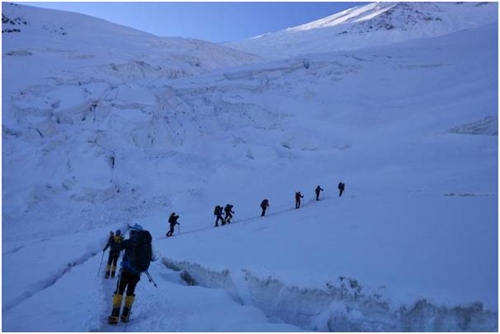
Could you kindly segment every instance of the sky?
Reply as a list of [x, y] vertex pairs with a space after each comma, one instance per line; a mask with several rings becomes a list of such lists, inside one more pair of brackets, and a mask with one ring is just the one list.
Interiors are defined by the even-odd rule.
[[277, 31], [323, 18], [363, 3], [351, 2], [28, 2], [16, 2], [22, 4], [81, 13], [104, 19], [111, 22], [134, 28], [162, 37], [179, 37], [194, 38], [217, 43], [239, 41], [270, 32]]

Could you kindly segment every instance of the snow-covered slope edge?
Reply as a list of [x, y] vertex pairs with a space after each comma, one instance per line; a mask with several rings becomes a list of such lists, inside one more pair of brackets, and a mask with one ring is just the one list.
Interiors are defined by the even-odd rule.
[[319, 20], [273, 33], [270, 33], [250, 39], [226, 44], [237, 49], [271, 58], [284, 58], [312, 53], [331, 52], [345, 50], [353, 50], [373, 46], [390, 44], [418, 38], [440, 36], [466, 29], [474, 28], [486, 24], [497, 22], [497, 3], [493, 2], [470, 3], [464, 2], [457, 3], [433, 2], [422, 3], [410, 2], [396, 2], [386, 3], [382, 2], [355, 7]]
[[442, 305], [426, 298], [419, 298], [407, 304], [396, 304], [386, 296], [386, 287], [378, 287], [364, 286], [362, 282], [344, 275], [326, 282], [323, 286], [311, 287], [289, 285], [285, 282], [271, 275], [246, 269], [239, 271], [233, 271], [226, 269], [218, 271], [185, 261], [179, 262], [165, 257], [162, 262], [166, 267], [180, 273], [178, 277], [191, 286], [200, 286], [215, 289], [224, 289], [238, 303], [245, 305], [252, 305], [263, 311], [269, 318], [277, 318], [284, 322], [310, 331], [331, 332], [381, 332], [464, 331], [490, 331], [496, 327], [498, 313], [485, 309], [481, 301], [466, 305]]

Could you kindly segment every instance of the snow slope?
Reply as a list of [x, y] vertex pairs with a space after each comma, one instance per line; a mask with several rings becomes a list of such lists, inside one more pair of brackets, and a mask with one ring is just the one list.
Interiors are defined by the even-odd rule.
[[[168, 77], [173, 78], [202, 73], [219, 68], [256, 62], [258, 58], [248, 54], [200, 40], [180, 38], [161, 38], [123, 26], [112, 24], [103, 20], [75, 13], [24, 6], [3, 2], [2, 42], [5, 68], [10, 79], [9, 84], [4, 87], [9, 93], [21, 89], [27, 80], [22, 78], [22, 83], [17, 83], [26, 72], [30, 73], [34, 85], [42, 79], [50, 79], [53, 73], [72, 72], [77, 76], [88, 81], [95, 77], [113, 82], [139, 78]], [[26, 63], [26, 57], [32, 61]]]
[[[72, 14], [3, 4], [3, 14], [30, 22], [18, 32], [3, 33], [2, 152], [3, 165], [2, 260], [2, 330], [9, 331], [498, 331], [498, 36], [496, 23], [435, 37], [351, 51], [316, 54], [266, 62], [236, 51], [221, 65], [216, 45], [213, 52], [204, 52], [204, 67], [191, 66], [192, 50], [172, 60], [170, 52], [157, 49], [158, 64], [138, 43], [129, 29], [102, 22], [99, 35], [83, 36], [96, 21], [81, 15], [67, 35], [49, 34], [37, 20], [59, 26]], [[156, 258], [150, 269], [156, 288], [142, 275], [130, 324], [106, 325], [115, 281], [102, 279], [106, 256], [102, 251], [109, 231], [138, 222], [153, 233]], [[235, 219], [232, 224], [214, 228], [213, 206], [234, 203]], [[137, 59], [165, 68], [184, 68], [183, 75], [173, 76], [157, 67], [147, 71], [131, 65]], [[170, 212], [178, 212], [181, 225], [172, 239], [164, 237]], [[260, 217], [259, 201], [268, 197], [271, 205], [267, 217]], [[294, 210], [293, 193], [300, 190], [305, 196], [302, 208]], [[71, 52], [44, 54], [43, 49], [51, 43]], [[313, 190], [319, 183], [325, 190], [318, 202], [313, 199]], [[335, 186], [341, 180], [347, 184], [345, 194], [339, 198]], [[88, 43], [95, 43], [94, 56], [85, 58]], [[192, 41], [181, 41], [188, 51]], [[99, 36], [114, 36], [98, 43]]]
[[225, 44], [237, 49], [263, 56], [273, 58], [285, 58], [313, 53], [332, 52], [346, 50], [353, 50], [367, 47], [391, 44], [424, 37], [436, 37], [487, 24], [497, 22], [498, 3], [491, 2], [380, 2], [355, 7], [316, 21], [259, 36], [246, 40]]

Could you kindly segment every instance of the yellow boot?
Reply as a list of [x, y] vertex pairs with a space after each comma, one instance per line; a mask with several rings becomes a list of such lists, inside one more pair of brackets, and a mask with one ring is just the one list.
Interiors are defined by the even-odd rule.
[[125, 301], [125, 303], [121, 317], [121, 321], [124, 322], [128, 322], [129, 320], [129, 319], [131, 308], [135, 298], [135, 295], [131, 295], [133, 296], [126, 296]]
[[109, 265], [107, 265], [105, 275], [106, 280], [108, 277], [109, 279], [110, 273], [111, 266]]
[[123, 295], [117, 294], [116, 293], [113, 297], [112, 304], [112, 312], [111, 314], [108, 318], [108, 323], [111, 324], [117, 324], [120, 313]]

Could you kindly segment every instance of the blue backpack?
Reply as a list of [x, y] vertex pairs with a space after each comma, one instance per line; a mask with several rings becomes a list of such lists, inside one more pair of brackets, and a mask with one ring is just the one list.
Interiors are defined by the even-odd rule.
[[141, 231], [136, 231], [134, 236], [131, 240], [132, 245], [128, 254], [128, 259], [132, 270], [139, 273], [146, 272], [148, 269], [153, 256], [152, 251], [152, 237], [149, 231], [143, 230]]

